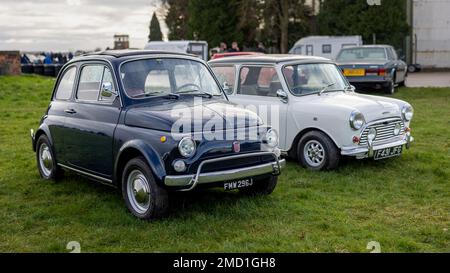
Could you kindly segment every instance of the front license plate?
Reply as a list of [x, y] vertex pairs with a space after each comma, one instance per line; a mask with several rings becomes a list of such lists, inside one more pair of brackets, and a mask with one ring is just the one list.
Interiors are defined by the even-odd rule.
[[344, 69], [344, 75], [347, 76], [365, 76], [365, 69]]
[[401, 156], [403, 150], [403, 146], [396, 146], [398, 147], [393, 147], [375, 151], [374, 158], [376, 160], [380, 160], [395, 157]]
[[247, 188], [253, 186], [253, 179], [243, 179], [241, 180], [229, 182], [224, 183], [224, 190], [229, 191], [238, 189]]

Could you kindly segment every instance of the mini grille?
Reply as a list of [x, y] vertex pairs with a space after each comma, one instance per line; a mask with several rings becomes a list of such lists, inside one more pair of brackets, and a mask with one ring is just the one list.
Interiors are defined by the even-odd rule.
[[374, 141], [374, 144], [378, 144], [380, 143], [387, 142], [392, 139], [397, 138], [399, 137], [394, 134], [394, 131], [397, 124], [400, 124], [401, 128], [400, 134], [404, 133], [405, 129], [404, 122], [400, 119], [396, 120], [386, 121], [381, 121], [377, 123], [371, 125], [366, 128], [365, 129], [362, 134], [361, 137], [360, 141], [360, 145], [367, 145], [368, 143], [368, 136], [369, 130], [374, 127], [377, 131], [377, 135]]

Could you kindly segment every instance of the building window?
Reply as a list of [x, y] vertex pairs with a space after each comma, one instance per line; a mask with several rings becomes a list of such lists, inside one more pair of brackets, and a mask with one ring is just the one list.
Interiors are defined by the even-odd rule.
[[314, 55], [313, 45], [307, 45], [306, 48], [306, 54], [307, 56], [311, 56]]

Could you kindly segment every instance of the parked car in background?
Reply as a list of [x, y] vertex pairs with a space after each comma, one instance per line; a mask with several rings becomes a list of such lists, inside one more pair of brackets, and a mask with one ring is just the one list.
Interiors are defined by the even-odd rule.
[[211, 59], [213, 60], [223, 58], [233, 57], [238, 56], [257, 55], [261, 55], [264, 53], [250, 52], [228, 52], [224, 53], [217, 53], [213, 55]]
[[399, 59], [395, 50], [392, 46], [384, 45], [367, 45], [360, 47], [355, 47], [342, 49], [337, 58], [336, 61], [351, 84], [361, 89], [369, 88], [382, 89], [388, 94], [394, 94], [395, 90], [395, 87], [404, 85], [407, 74], [407, 64], [403, 61]]
[[[358, 159], [371, 158], [378, 160], [401, 156], [404, 147], [409, 148], [413, 140], [409, 126], [413, 116], [413, 107], [404, 101], [389, 98], [358, 94], [354, 91], [335, 63], [325, 58], [288, 55], [264, 55], [262, 56], [246, 56], [215, 60], [209, 62], [220, 81], [227, 87], [230, 101], [245, 106], [256, 106], [261, 117], [274, 128], [278, 128], [280, 135], [280, 147], [284, 153], [298, 160], [300, 164], [312, 170], [332, 170], [338, 166], [341, 156], [350, 156]], [[263, 114], [272, 111], [267, 115]]]
[[167, 41], [169, 42], [161, 41], [150, 41], [145, 47], [146, 50], [165, 51], [170, 52], [181, 53], [185, 53], [195, 55], [201, 59], [205, 61], [209, 61], [209, 54], [208, 43], [204, 41]]
[[295, 43], [295, 44], [289, 52], [289, 54], [303, 55], [312, 56], [317, 56], [326, 58], [331, 59], [335, 59], [340, 50], [344, 48], [350, 47], [359, 46], [363, 45], [362, 36], [310, 36], [301, 39]]
[[[227, 190], [239, 190], [248, 194], [271, 194], [277, 184], [277, 178], [286, 161], [279, 159], [278, 136], [275, 131], [262, 124], [256, 114], [236, 107], [226, 108], [234, 105], [228, 102], [210, 68], [200, 59], [186, 54], [140, 51], [111, 51], [98, 54], [79, 57], [65, 65], [58, 79], [47, 111], [41, 121], [39, 129], [31, 132], [33, 148], [36, 153], [38, 170], [44, 180], [56, 179], [61, 169], [73, 171], [89, 178], [121, 189], [128, 209], [137, 217], [143, 219], [158, 219], [167, 212], [169, 199], [168, 193], [172, 191], [190, 191], [200, 187], [221, 187]], [[173, 109], [178, 109], [184, 113], [199, 112], [204, 114], [191, 119], [185, 116], [174, 116]], [[220, 124], [225, 123], [231, 126], [216, 127], [210, 132], [204, 129], [209, 124]], [[185, 125], [178, 129], [173, 127], [180, 122]], [[227, 119], [237, 120], [242, 122], [232, 122]]]

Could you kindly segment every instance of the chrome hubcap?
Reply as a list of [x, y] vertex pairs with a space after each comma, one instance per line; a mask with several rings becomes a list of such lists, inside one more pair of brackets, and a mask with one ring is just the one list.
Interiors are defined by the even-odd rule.
[[150, 206], [150, 199], [151, 201], [150, 193], [150, 189], [148, 181], [144, 174], [138, 170], [134, 170], [129, 174], [127, 182], [127, 186], [128, 196], [130, 200], [131, 205], [136, 212], [143, 214], [147, 212]]
[[41, 145], [39, 151], [39, 164], [42, 171], [45, 176], [48, 177], [50, 176], [53, 169], [53, 161], [51, 152], [48, 146], [45, 143]]
[[325, 159], [325, 151], [321, 143], [315, 140], [311, 140], [305, 145], [304, 152], [304, 157], [306, 161], [309, 165], [314, 167], [318, 167], [322, 164]]

